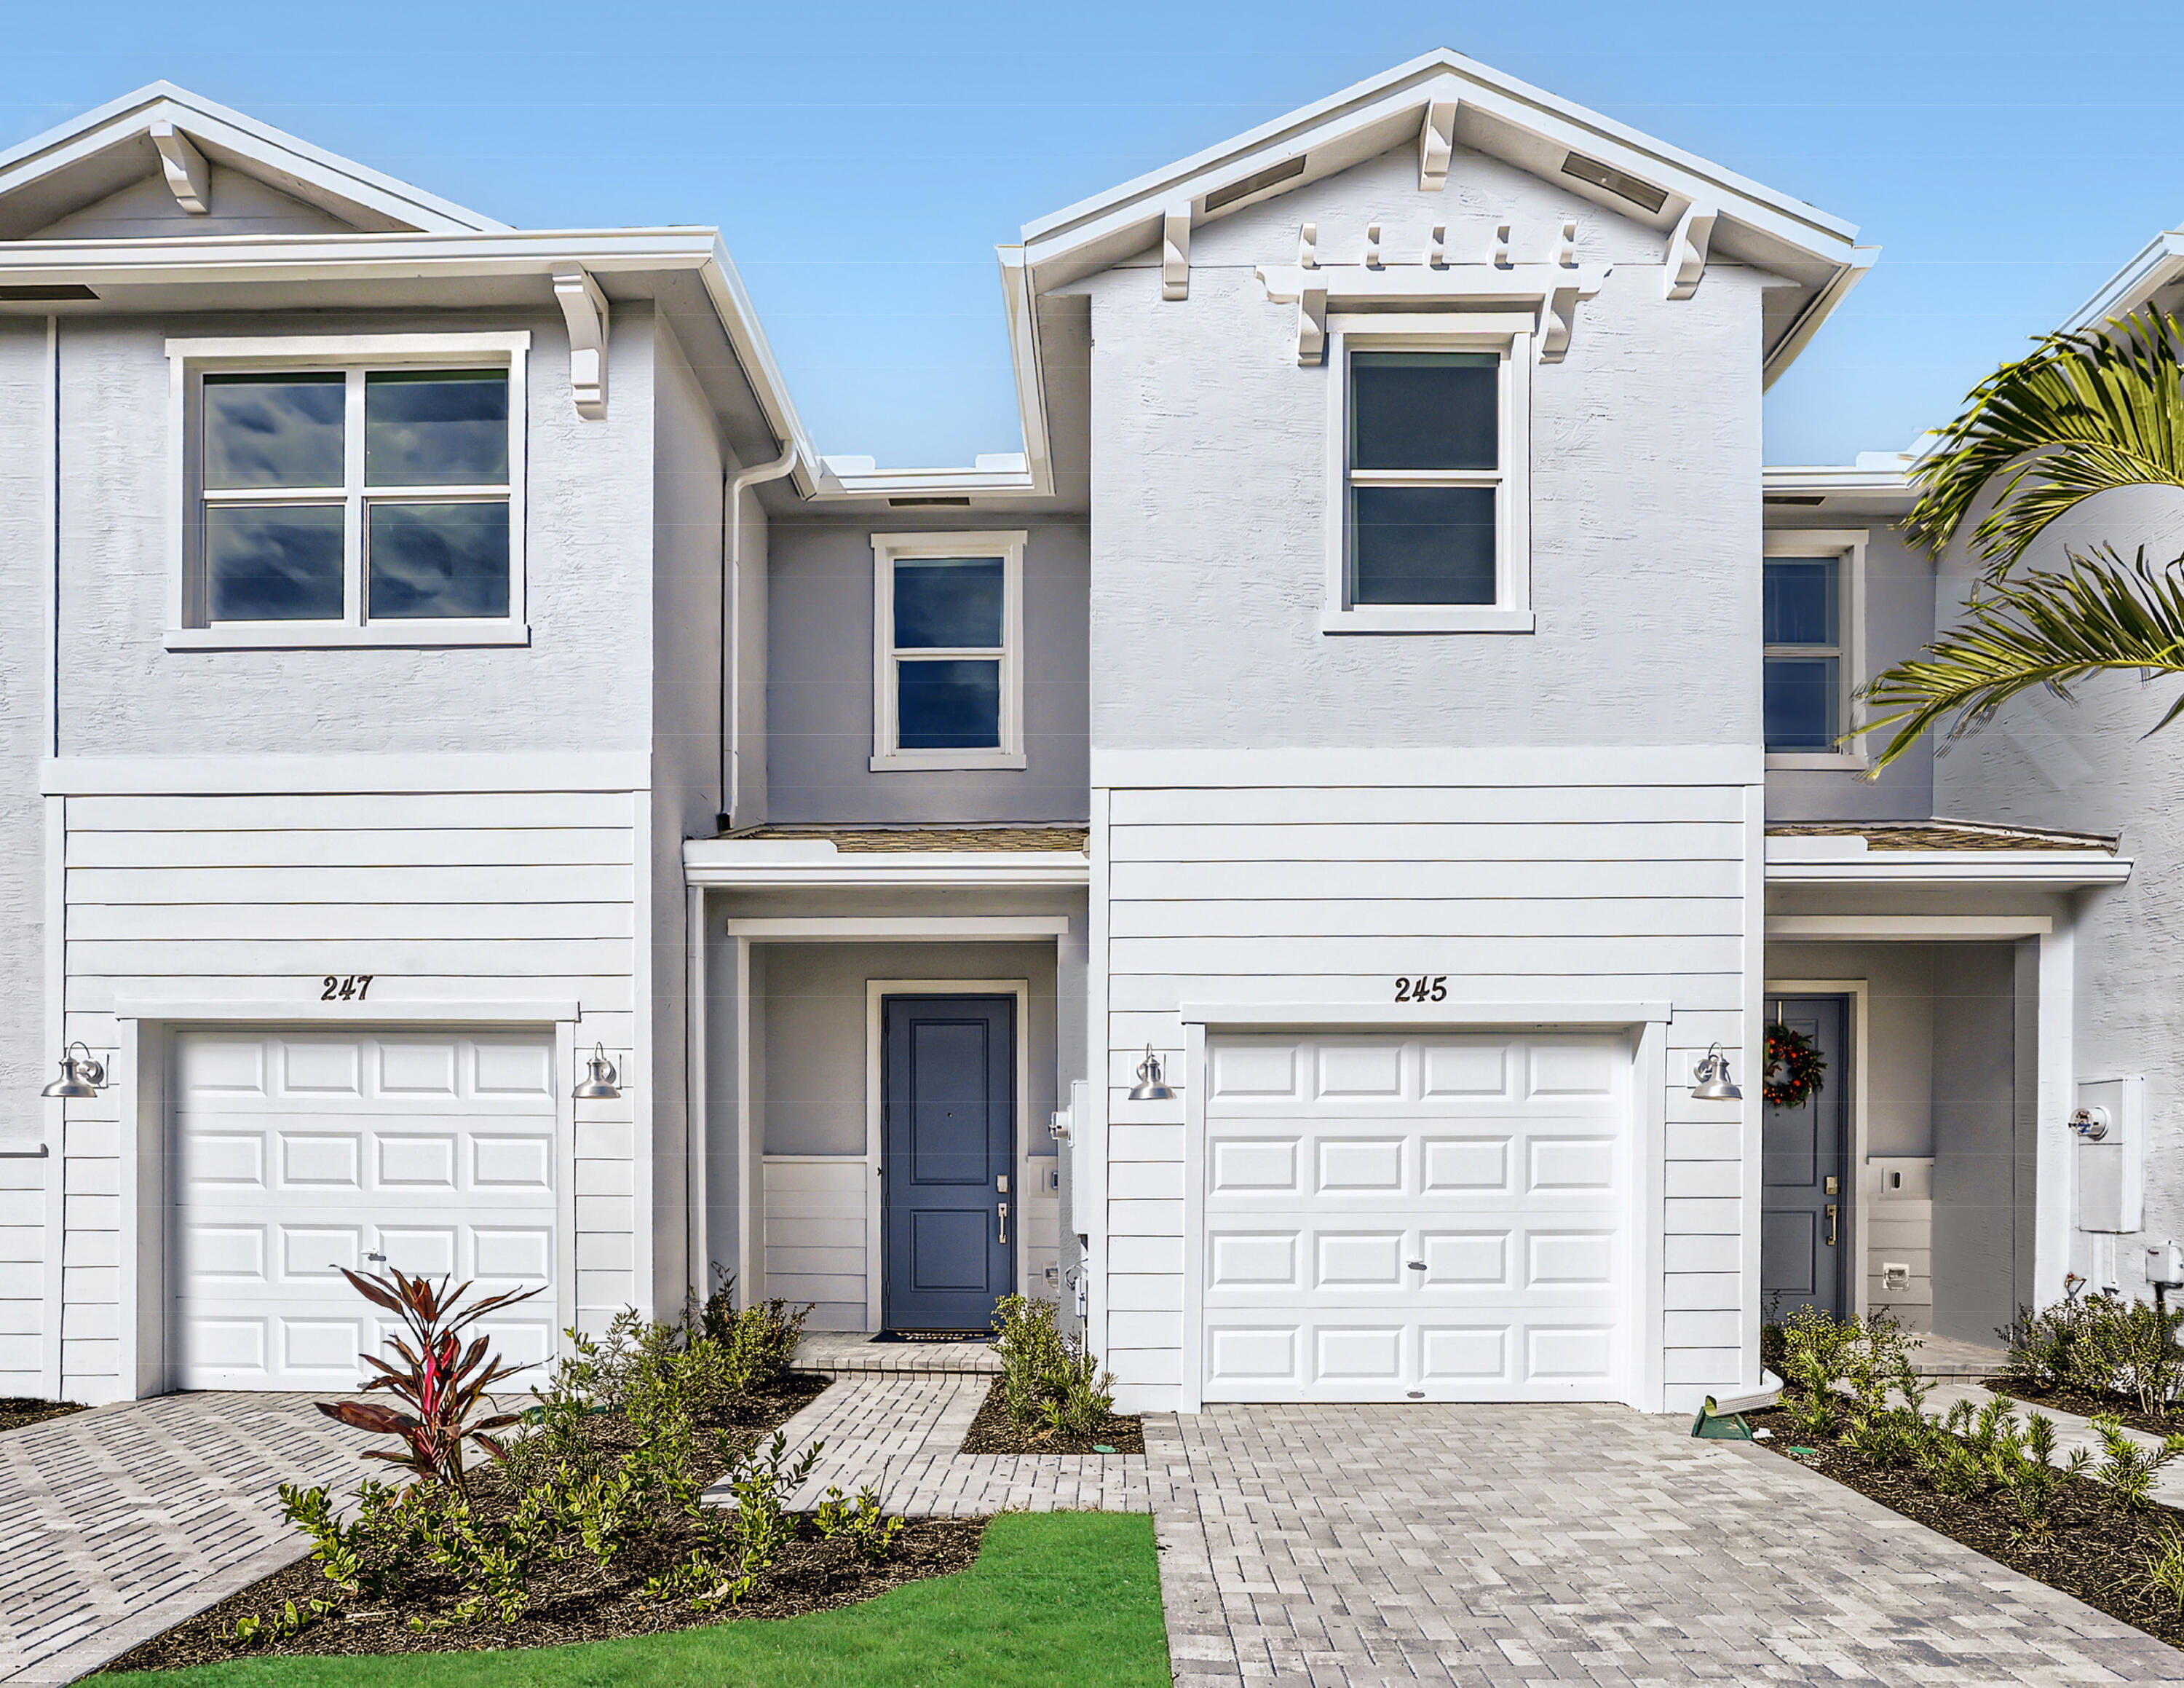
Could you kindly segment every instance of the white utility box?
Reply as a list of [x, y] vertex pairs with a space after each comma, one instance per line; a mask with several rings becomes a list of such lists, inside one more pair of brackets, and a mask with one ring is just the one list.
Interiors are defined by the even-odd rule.
[[2081, 1082], [2076, 1087], [2077, 1112], [2072, 1121], [2076, 1161], [2076, 1228], [2087, 1232], [2131, 1233], [2142, 1228], [2145, 1080], [2141, 1076]]

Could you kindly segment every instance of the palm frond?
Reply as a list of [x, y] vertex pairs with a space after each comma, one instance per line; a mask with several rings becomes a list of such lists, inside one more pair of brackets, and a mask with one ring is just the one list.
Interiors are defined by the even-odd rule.
[[2098, 493], [2127, 485], [2184, 485], [2184, 325], [2164, 315], [2146, 314], [2111, 320], [2103, 330], [2048, 335], [2028, 356], [2005, 365], [1972, 389], [1958, 417], [1942, 431], [1941, 445], [1913, 472], [1921, 492], [1908, 523], [1912, 537], [1936, 552], [1948, 545], [1985, 491], [1994, 487], [1997, 500], [1970, 534], [1996, 579], [2006, 575], [2034, 539], [2057, 517]]
[[[1851, 736], [1895, 729], [1869, 774], [1875, 776], [1944, 718], [1955, 717], [1946, 735], [1950, 742], [1985, 724], [2007, 700], [2038, 686], [2071, 701], [2070, 686], [2102, 672], [2126, 669], [2184, 675], [2184, 557], [2158, 569], [2148, 563], [2143, 547], [2128, 565], [2110, 548], [2086, 555], [2070, 554], [2068, 572], [2042, 571], [1986, 586], [1970, 603], [1967, 621], [1936, 639], [1924, 657], [1897, 664], [1880, 674], [1860, 691], [1861, 699], [1885, 712], [1862, 724]], [[2184, 709], [2182, 692], [2151, 731], [2168, 726]]]

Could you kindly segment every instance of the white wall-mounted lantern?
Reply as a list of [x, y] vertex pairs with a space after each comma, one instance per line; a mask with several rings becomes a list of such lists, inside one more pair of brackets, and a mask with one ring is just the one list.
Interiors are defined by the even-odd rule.
[[620, 1098], [621, 1093], [616, 1068], [604, 1055], [603, 1044], [595, 1043], [594, 1055], [588, 1059], [588, 1076], [577, 1083], [572, 1093], [577, 1099], [610, 1099]]
[[[45, 1087], [41, 1094], [47, 1098], [86, 1099], [94, 1098], [108, 1081], [104, 1065], [93, 1056], [86, 1045], [79, 1041], [68, 1045], [59, 1063], [63, 1074]], [[75, 1052], [81, 1050], [81, 1059]]]
[[1148, 1043], [1145, 1059], [1135, 1070], [1138, 1082], [1128, 1093], [1128, 1100], [1134, 1101], [1166, 1100], [1173, 1098], [1174, 1093], [1165, 1082], [1161, 1060]]

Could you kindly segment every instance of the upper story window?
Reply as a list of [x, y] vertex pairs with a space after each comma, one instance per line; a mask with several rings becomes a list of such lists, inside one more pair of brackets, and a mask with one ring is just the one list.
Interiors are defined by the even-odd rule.
[[1022, 662], [1022, 532], [875, 534], [875, 689], [873, 770], [1023, 769]]
[[181, 377], [183, 497], [170, 646], [504, 643], [523, 641], [522, 500], [522, 355], [528, 336], [406, 336], [311, 340], [170, 342]]
[[1332, 537], [1326, 632], [1530, 631], [1527, 492], [1529, 333], [1452, 316], [1445, 333], [1384, 327], [1362, 316], [1331, 324], [1329, 361], [1340, 382], [1333, 458], [1337, 532]]
[[1860, 679], [1858, 645], [1864, 534], [1785, 531], [1767, 535], [1763, 582], [1763, 726], [1770, 765], [1788, 768], [1861, 768], [1864, 755], [1839, 745], [1853, 724], [1851, 696]]

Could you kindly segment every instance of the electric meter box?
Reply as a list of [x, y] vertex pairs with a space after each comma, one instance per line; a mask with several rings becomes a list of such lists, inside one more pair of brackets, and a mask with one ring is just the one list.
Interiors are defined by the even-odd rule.
[[2074, 1129], [2076, 1164], [2076, 1229], [2087, 1232], [2129, 1233], [2142, 1229], [2145, 1080], [2142, 1076], [2081, 1082], [2076, 1086], [2076, 1105], [2081, 1115], [2101, 1126], [2098, 1136]]

